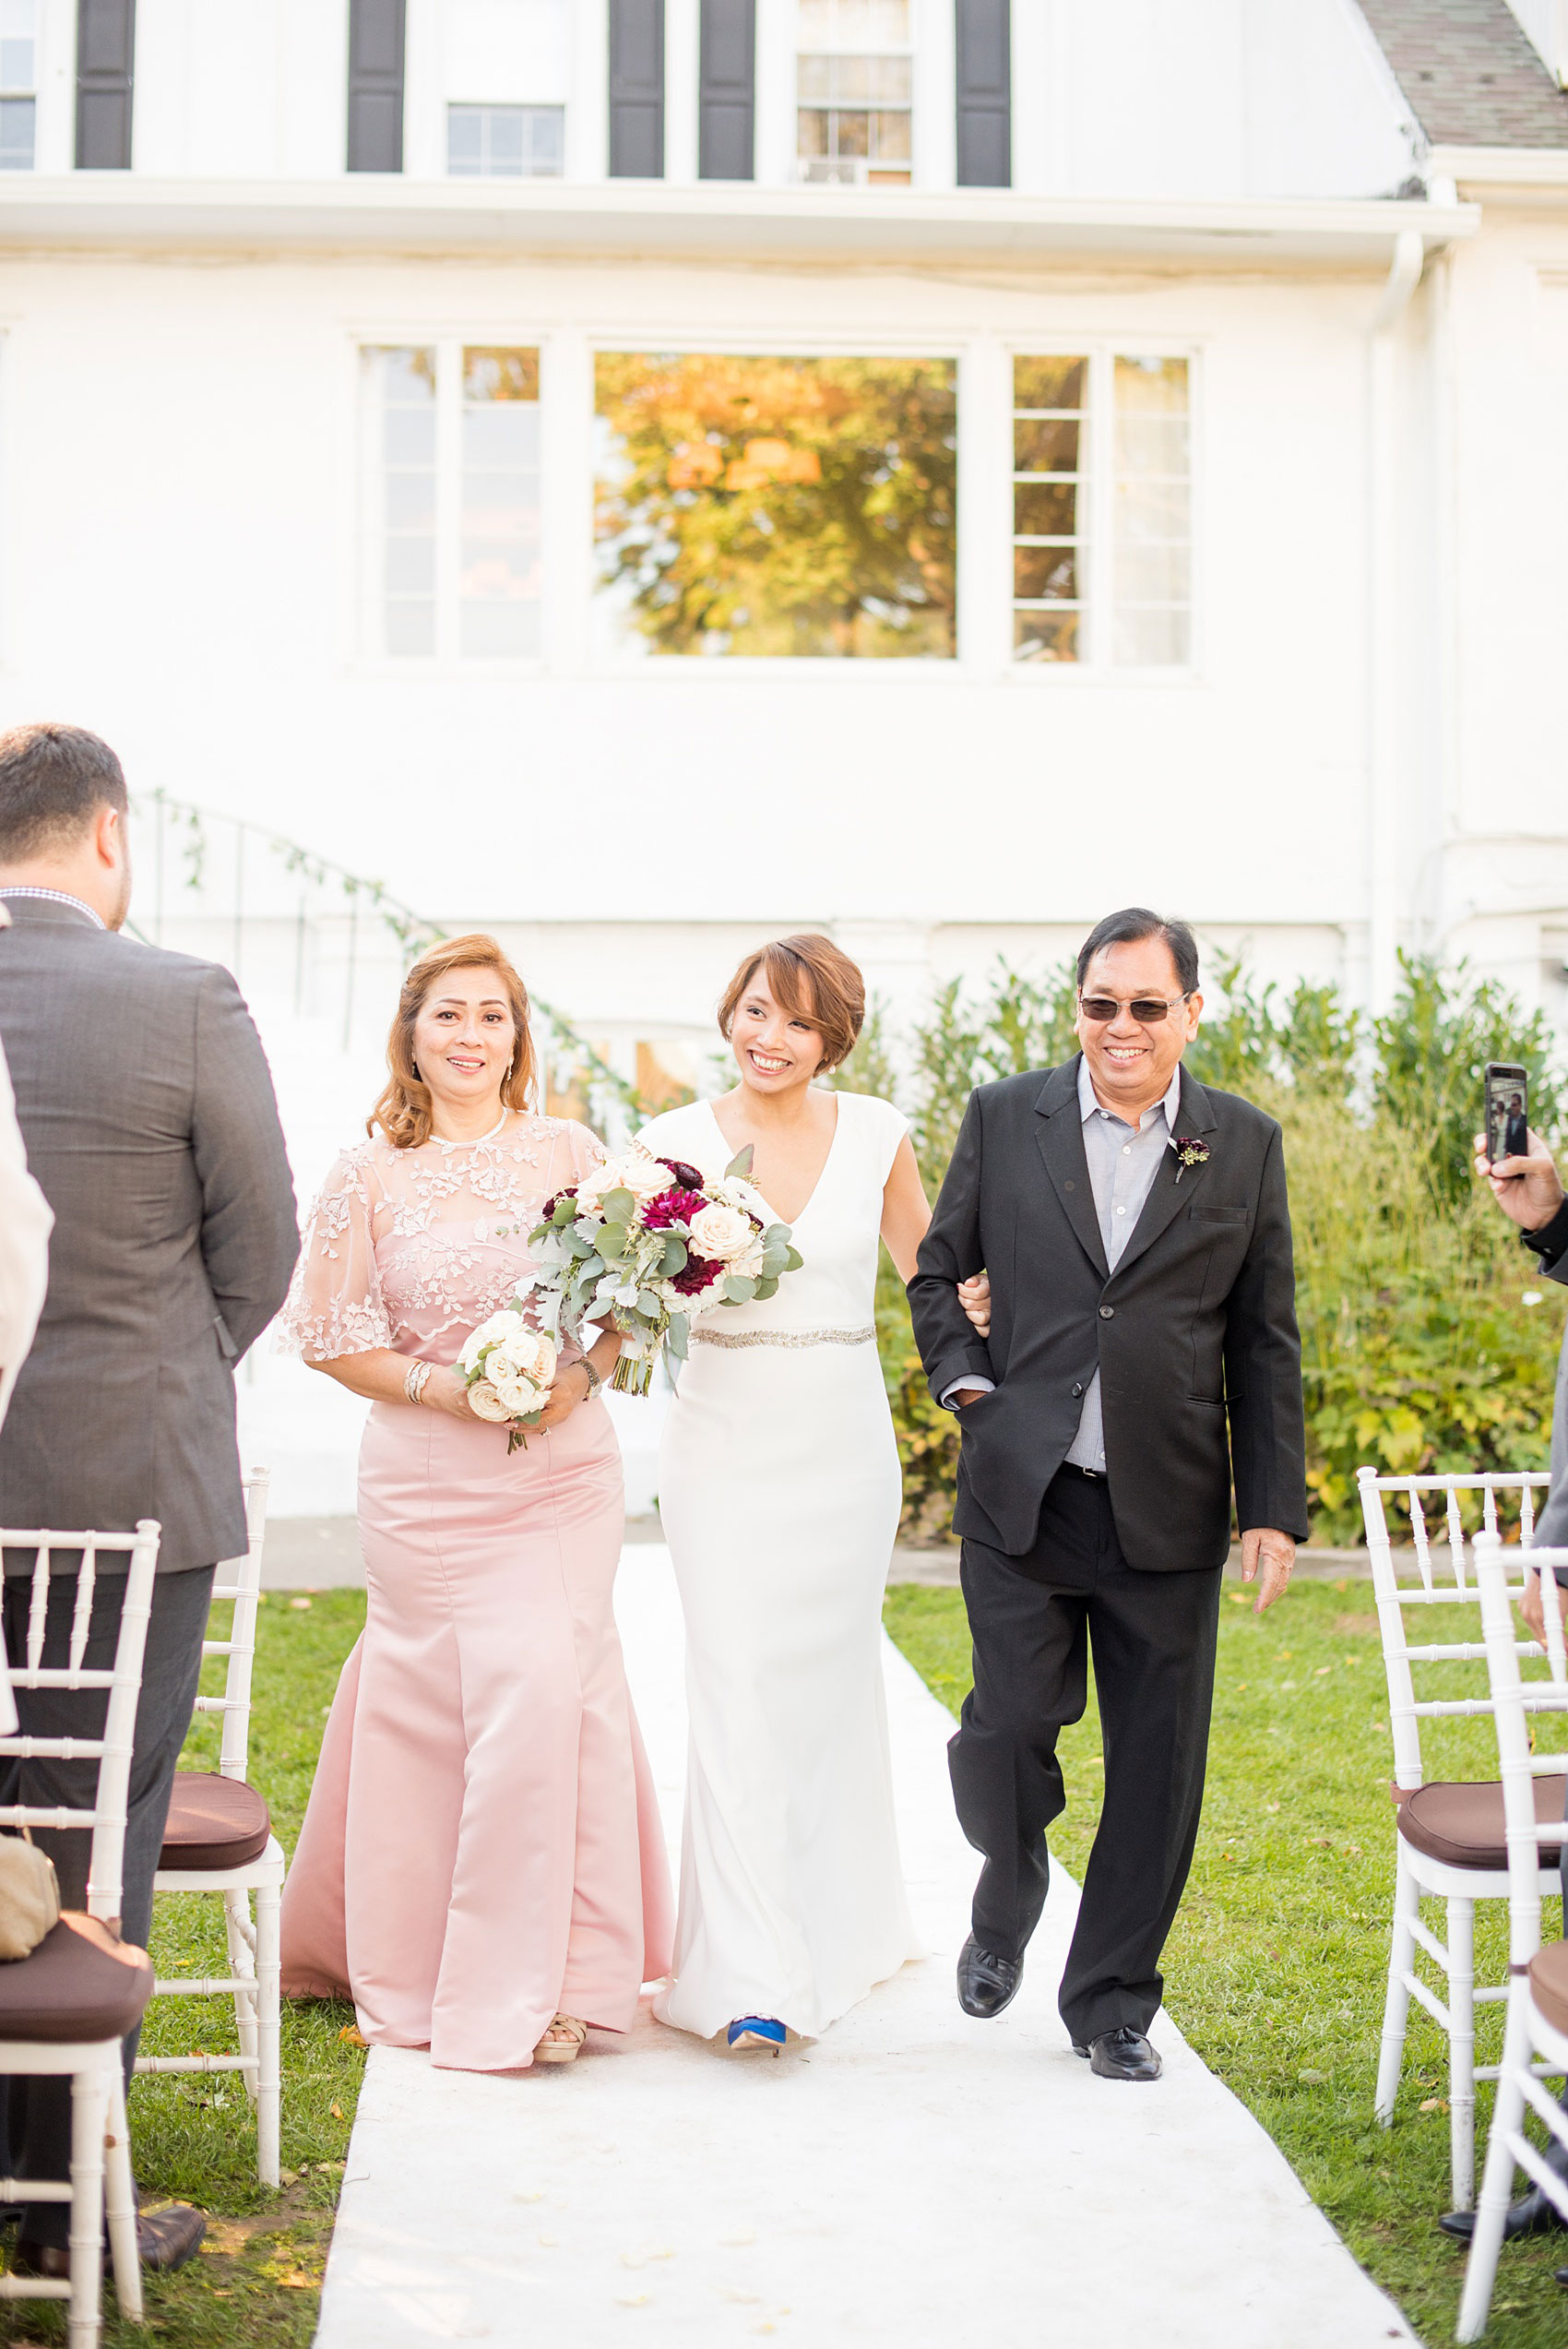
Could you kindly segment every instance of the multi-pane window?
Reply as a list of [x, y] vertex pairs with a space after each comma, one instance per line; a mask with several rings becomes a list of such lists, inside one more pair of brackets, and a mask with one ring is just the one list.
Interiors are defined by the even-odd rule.
[[863, 185], [908, 185], [910, 179], [912, 67], [909, 0], [798, 0], [797, 93], [797, 150], [799, 176], [808, 181]]
[[1119, 665], [1181, 665], [1191, 658], [1191, 503], [1188, 363], [1183, 359], [1116, 356], [1114, 366], [1111, 659]]
[[1082, 658], [1087, 502], [1085, 468], [1090, 434], [1087, 402], [1089, 364], [1085, 357], [1016, 358], [1014, 364], [1014, 577], [1016, 658], [1030, 661], [1075, 661]]
[[31, 171], [35, 161], [36, 94], [37, 0], [0, 0], [0, 170]]
[[564, 167], [564, 106], [452, 103], [447, 109], [447, 166], [449, 174], [463, 176], [562, 176]]
[[539, 358], [537, 349], [466, 348], [462, 354], [461, 488], [458, 650], [466, 658], [537, 658], [540, 650], [541, 580], [540, 548]]
[[1016, 358], [1014, 363], [1014, 554], [1015, 656], [1018, 661], [1118, 667], [1178, 667], [1191, 660], [1191, 464], [1189, 433], [1190, 367], [1182, 357], [1082, 353]]
[[952, 360], [601, 352], [596, 365], [600, 457], [595, 516], [600, 568], [595, 631], [605, 654], [853, 658], [953, 657], [956, 622], [956, 369]]
[[541, 594], [539, 456], [539, 358], [535, 349], [439, 345], [368, 348], [362, 352], [363, 447], [362, 632], [366, 651], [392, 658], [531, 659], [540, 654]]

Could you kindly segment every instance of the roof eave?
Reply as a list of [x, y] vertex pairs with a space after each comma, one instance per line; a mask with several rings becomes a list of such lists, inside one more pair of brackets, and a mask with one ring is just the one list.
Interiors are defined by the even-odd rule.
[[851, 190], [750, 185], [683, 187], [655, 182], [476, 184], [359, 175], [326, 182], [157, 180], [139, 173], [0, 178], [0, 250], [474, 252], [498, 256], [829, 261], [1003, 260], [1021, 264], [1120, 256], [1235, 268], [1301, 265], [1383, 266], [1394, 237], [1414, 228], [1429, 250], [1477, 233], [1480, 214], [1474, 205], [1399, 199], [1170, 199], [1035, 197], [1008, 190]]

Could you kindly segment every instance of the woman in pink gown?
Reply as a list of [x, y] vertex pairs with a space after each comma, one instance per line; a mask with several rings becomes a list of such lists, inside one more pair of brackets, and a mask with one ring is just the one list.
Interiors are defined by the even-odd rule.
[[542, 1429], [508, 1456], [506, 1429], [473, 1416], [454, 1363], [472, 1329], [515, 1295], [543, 1201], [600, 1161], [600, 1146], [582, 1125], [529, 1114], [532, 1067], [525, 989], [493, 940], [475, 936], [432, 948], [408, 975], [388, 1047], [391, 1079], [362, 1143], [339, 1160], [314, 1210], [284, 1319], [284, 1343], [372, 1402], [360, 1457], [359, 1524], [369, 1592], [366, 1627], [341, 1675], [283, 1902], [283, 1985], [291, 1996], [351, 1996], [370, 2043], [428, 2048], [438, 2066], [501, 2071], [575, 2057], [587, 2025], [624, 2033], [644, 1984], [668, 1971], [671, 1904], [663, 1842], [612, 1617], [612, 1591], [624, 1528], [618, 1445], [597, 1390], [620, 1345], [612, 1335], [560, 1369]]

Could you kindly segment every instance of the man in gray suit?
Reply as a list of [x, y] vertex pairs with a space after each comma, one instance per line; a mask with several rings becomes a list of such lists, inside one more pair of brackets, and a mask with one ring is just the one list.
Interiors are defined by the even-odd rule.
[[[281, 1304], [298, 1248], [293, 1193], [267, 1061], [235, 983], [223, 969], [121, 936], [130, 897], [125, 778], [112, 749], [83, 729], [47, 723], [0, 733], [0, 897], [11, 918], [0, 934], [0, 1021], [29, 1162], [54, 1215], [46, 1303], [0, 1438], [0, 1525], [125, 1530], [149, 1517], [163, 1528], [134, 1747], [124, 1876], [123, 1938], [145, 1946], [175, 1764], [192, 1715], [214, 1564], [244, 1550], [245, 1532], [235, 1430], [233, 1367]], [[13, 2170], [40, 2179], [68, 2176], [69, 2083], [12, 2080], [7, 2100]], [[5, 1765], [2, 1799], [46, 1805], [91, 1802], [94, 1765], [36, 1759]], [[17, 2263], [30, 2272], [65, 2274], [68, 2210], [60, 2204], [24, 2205]], [[139, 2221], [144, 2261], [176, 2267], [195, 2253], [205, 2223], [186, 2205]], [[88, 1698], [19, 1691], [23, 1734], [89, 1736]], [[112, 1663], [125, 1577], [100, 1574], [86, 1662]], [[66, 1906], [84, 1905], [88, 1838], [78, 1831], [47, 1837]], [[6, 1556], [4, 1633], [13, 1658], [24, 1642], [30, 1554]], [[49, 1614], [44, 1662], [65, 1662], [75, 1580], [60, 1577]]]

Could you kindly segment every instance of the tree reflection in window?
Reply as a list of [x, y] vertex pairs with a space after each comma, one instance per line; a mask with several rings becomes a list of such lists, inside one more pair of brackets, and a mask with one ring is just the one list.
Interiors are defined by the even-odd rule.
[[597, 359], [597, 404], [602, 445], [595, 519], [606, 648], [656, 653], [853, 658], [952, 657], [956, 644], [956, 367], [952, 361], [606, 353]]

